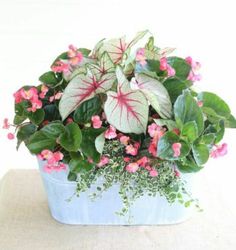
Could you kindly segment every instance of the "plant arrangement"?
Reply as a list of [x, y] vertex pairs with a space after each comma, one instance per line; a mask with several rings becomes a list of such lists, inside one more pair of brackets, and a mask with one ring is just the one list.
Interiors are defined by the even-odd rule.
[[174, 51], [170, 48], [160, 49], [154, 45], [154, 39], [147, 30], [138, 33], [132, 41], [126, 41], [125, 37], [108, 40], [101, 40], [93, 50], [69, 46], [69, 50], [59, 55], [53, 62], [50, 70], [39, 77], [40, 84], [36, 86], [23, 86], [14, 94], [15, 102], [15, 116], [13, 124], [9, 124], [8, 118], [4, 120], [3, 128], [15, 127], [15, 133], [8, 133], [8, 139], [17, 138], [17, 149], [23, 141], [29, 151], [40, 159], [44, 161], [44, 171], [50, 173], [54, 171], [63, 171], [68, 168], [68, 180], [77, 182], [77, 195], [86, 190], [99, 179], [103, 180], [102, 185], [97, 187], [97, 192], [92, 194], [93, 199], [116, 183], [121, 187], [119, 193], [125, 206], [120, 213], [125, 214], [136, 199], [144, 194], [165, 196], [170, 203], [177, 200], [187, 206], [194, 200], [187, 195], [181, 173], [191, 173], [200, 171], [210, 157], [216, 158], [227, 153], [227, 143], [219, 144], [223, 137], [225, 128], [236, 128], [236, 122], [227, 104], [216, 94], [208, 92], [197, 93], [193, 87], [194, 83], [202, 78], [198, 73], [201, 64], [190, 57], [184, 58], [169, 55]]

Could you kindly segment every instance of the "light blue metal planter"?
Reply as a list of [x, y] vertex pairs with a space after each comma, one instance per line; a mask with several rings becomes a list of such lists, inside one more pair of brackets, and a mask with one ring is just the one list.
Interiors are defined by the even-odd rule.
[[[48, 202], [52, 217], [61, 223], [79, 225], [157, 225], [174, 224], [182, 222], [190, 217], [192, 213], [192, 208], [186, 208], [179, 203], [169, 204], [164, 197], [156, 196], [157, 197], [144, 196], [137, 200], [130, 210], [130, 213], [132, 217], [130, 221], [126, 217], [119, 216], [115, 213], [122, 208], [122, 202], [118, 193], [119, 185], [115, 185], [107, 191], [103, 193], [102, 197], [92, 201], [88, 196], [96, 190], [97, 185], [93, 185], [88, 191], [81, 193], [80, 197], [74, 196], [73, 195], [76, 189], [76, 182], [71, 182], [67, 181], [67, 173], [66, 171], [47, 173], [43, 171], [44, 162], [39, 161], [39, 168], [44, 184], [48, 199]], [[192, 190], [192, 175], [185, 175], [185, 179], [188, 181], [187, 188], [191, 193]]]

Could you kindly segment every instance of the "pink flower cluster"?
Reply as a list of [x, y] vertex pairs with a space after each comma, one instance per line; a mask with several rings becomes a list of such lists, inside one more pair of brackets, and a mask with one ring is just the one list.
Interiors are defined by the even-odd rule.
[[100, 160], [100, 161], [97, 165], [97, 167], [102, 167], [108, 164], [110, 161], [109, 157], [108, 157], [104, 155], [103, 155]]
[[175, 73], [175, 69], [170, 66], [167, 61], [167, 58], [166, 57], [162, 57], [160, 60], [160, 69], [161, 71], [165, 71], [167, 72], [167, 76], [169, 77], [174, 76], [176, 72]]
[[52, 96], [49, 97], [49, 102], [53, 102], [55, 100], [60, 100], [63, 94], [62, 92], [58, 92]]
[[137, 51], [136, 56], [136, 61], [140, 63], [140, 65], [145, 66], [147, 64], [145, 54], [145, 49], [143, 48], [141, 48]]
[[111, 125], [109, 127], [105, 132], [105, 134], [104, 134], [106, 139], [113, 139], [117, 137], [116, 128]]
[[201, 64], [200, 63], [193, 60], [192, 57], [188, 56], [190, 57], [185, 58], [186, 62], [191, 66], [191, 70], [187, 79], [194, 82], [196, 81], [200, 81], [201, 79], [201, 75], [197, 73], [199, 70], [201, 66]]
[[67, 61], [60, 60], [56, 61], [54, 65], [51, 68], [53, 72], [58, 73], [63, 73], [67, 74], [70, 71], [71, 67], [71, 66], [75, 66], [79, 64], [83, 59], [83, 54], [79, 51], [78, 51], [76, 47], [72, 45], [69, 45], [69, 49], [67, 53], [69, 60]]
[[27, 90], [26, 90], [23, 88], [22, 88], [15, 93], [14, 92], [15, 103], [19, 103], [25, 100], [29, 101], [31, 103], [31, 107], [27, 109], [27, 110], [31, 112], [35, 112], [37, 109], [41, 109], [42, 107], [42, 102], [43, 101], [39, 100], [39, 94], [37, 88], [33, 87], [32, 87]]
[[143, 168], [145, 168], [148, 172], [149, 170], [149, 174], [151, 177], [155, 177], [158, 176], [158, 171], [154, 168], [149, 165], [150, 160], [145, 156], [141, 158], [135, 162], [130, 163], [126, 166], [125, 170], [131, 173], [134, 173], [139, 170], [138, 169], [142, 167]]
[[215, 145], [212, 151], [211, 152], [210, 156], [213, 158], [216, 158], [226, 155], [228, 151], [227, 146], [227, 145], [228, 144], [224, 143], [221, 145]]
[[66, 169], [66, 165], [62, 162], [61, 162], [64, 156], [60, 151], [53, 152], [49, 150], [46, 149], [41, 152], [41, 153], [37, 155], [40, 160], [44, 160], [48, 162], [44, 165], [44, 166], [43, 170], [48, 173], [51, 173], [53, 170], [58, 171], [64, 170]]

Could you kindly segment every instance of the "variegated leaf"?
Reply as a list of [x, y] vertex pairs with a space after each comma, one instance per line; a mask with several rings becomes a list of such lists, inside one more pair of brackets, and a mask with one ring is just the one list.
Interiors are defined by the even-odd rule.
[[80, 74], [73, 78], [70, 82], [66, 88], [62, 97], [59, 104], [59, 110], [63, 120], [81, 104], [85, 101], [94, 97], [95, 95], [96, 94], [105, 92], [111, 88], [115, 79], [114, 78], [114, 74], [110, 74], [110, 73], [105, 75], [99, 80], [96, 79], [89, 70], [88, 70], [86, 75], [82, 74]]
[[148, 104], [146, 99], [144, 95], [139, 91], [131, 89], [129, 82], [124, 75], [121, 68], [117, 66], [116, 72], [118, 83], [117, 92], [110, 91], [107, 93], [108, 97], [104, 107], [104, 109], [108, 122], [122, 132], [127, 133], [137, 133], [135, 134], [145, 133], [147, 125], [148, 119]]

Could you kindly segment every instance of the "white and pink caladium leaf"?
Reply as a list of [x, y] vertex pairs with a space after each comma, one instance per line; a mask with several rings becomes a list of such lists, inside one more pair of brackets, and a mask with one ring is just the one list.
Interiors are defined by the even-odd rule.
[[144, 74], [136, 74], [135, 78], [132, 78], [131, 82], [130, 84], [132, 89], [137, 89], [141, 91], [145, 96], [149, 102], [150, 104], [162, 118], [166, 119], [171, 118], [172, 114], [172, 106], [170, 98], [168, 93], [166, 89], [163, 85], [162, 83], [155, 79]]
[[98, 63], [99, 64], [88, 64], [87, 66], [91, 71], [96, 78], [99, 79], [104, 75], [110, 73], [115, 73], [115, 66], [108, 53], [106, 52], [104, 52], [101, 57]]
[[125, 37], [123, 37], [116, 39], [111, 39], [107, 41], [104, 41], [102, 46], [100, 47], [100, 51], [99, 51], [101, 54], [105, 52], [107, 52], [110, 56], [112, 60], [115, 64], [118, 64], [122, 62], [124, 54], [129, 54], [129, 49], [133, 46], [148, 33], [148, 29], [144, 31], [138, 32], [134, 38], [128, 44], [125, 40]]
[[62, 97], [59, 104], [59, 109], [61, 116], [63, 120], [72, 112], [78, 107], [85, 101], [90, 99], [94, 97], [96, 94], [105, 92], [111, 88], [113, 84], [115, 79], [114, 74], [109, 73], [105, 75], [102, 76], [101, 79], [97, 80], [95, 76], [92, 74], [90, 70], [87, 70], [87, 74], [80, 74], [75, 77], [71, 80], [66, 88]]
[[116, 74], [118, 82], [117, 88], [117, 92], [109, 91], [107, 93], [107, 99], [105, 103], [104, 108], [105, 114], [109, 123], [115, 127], [115, 128], [124, 133], [134, 133], [138, 134], [145, 133], [148, 121], [148, 116], [149, 106], [147, 101], [145, 97], [141, 91], [137, 90], [133, 90], [130, 88], [130, 84], [123, 73], [121, 68], [117, 66], [116, 70]]

